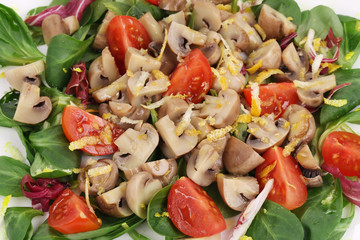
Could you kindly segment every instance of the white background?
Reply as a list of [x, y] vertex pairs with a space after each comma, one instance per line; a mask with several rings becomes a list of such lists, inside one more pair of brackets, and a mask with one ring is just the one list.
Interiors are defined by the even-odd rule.
[[[296, 0], [302, 10], [311, 8], [317, 5], [326, 5], [331, 7], [336, 13], [360, 18], [360, 0]], [[0, 156], [3, 155], [12, 156], [12, 154], [5, 145], [10, 143], [14, 147], [18, 148], [23, 156], [26, 156], [24, 148], [15, 131], [11, 129], [1, 128], [0, 126]], [[22, 18], [24, 18], [28, 10], [38, 6], [45, 6], [49, 4], [51, 0], [0, 0], [0, 3], [14, 8]], [[342, 240], [360, 240], [360, 213], [359, 208], [357, 208], [355, 217], [350, 227], [344, 236]], [[31, 206], [30, 200], [23, 198], [15, 198], [13, 197], [10, 202], [9, 206]], [[140, 227], [139, 231], [151, 239], [163, 239], [163, 238], [153, 233], [146, 225]], [[9, 86], [7, 82], [4, 78], [0, 78], [0, 97], [7, 91], [9, 90]], [[36, 217], [33, 222], [35, 226], [44, 221], [45, 217]], [[123, 236], [117, 239], [123, 239], [132, 239], [128, 236]], [[356, 68], [360, 68], [360, 60], [355, 65]], [[0, 197], [0, 204], [2, 201], [3, 197]], [[288, 239], [292, 239], [290, 235]], [[1, 233], [0, 238], [1, 240]]]

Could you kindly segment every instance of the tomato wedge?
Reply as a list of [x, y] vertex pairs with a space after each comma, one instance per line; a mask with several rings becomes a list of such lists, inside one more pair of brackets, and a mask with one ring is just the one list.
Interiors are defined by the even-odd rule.
[[154, 5], [158, 6], [160, 2], [160, 0], [145, 0], [148, 2]]
[[[297, 90], [293, 83], [281, 82], [283, 83], [272, 83], [264, 85], [259, 85], [259, 97], [261, 101], [261, 115], [274, 113], [276, 117], [281, 117], [281, 116], [289, 105], [298, 103], [299, 101], [297, 94]], [[251, 93], [251, 89], [246, 87], [243, 91], [247, 102], [251, 104], [252, 100]]]
[[307, 198], [307, 188], [300, 169], [298, 164], [295, 159], [291, 156], [285, 157], [283, 155], [283, 149], [280, 147], [273, 147], [265, 152], [263, 156], [265, 160], [263, 163], [256, 168], [256, 172], [255, 174], [258, 180], [261, 189], [263, 189], [267, 181], [272, 178], [274, 179], [274, 186], [267, 198], [272, 201], [277, 203], [289, 210], [292, 210], [299, 207], [305, 203]]
[[63, 131], [67, 139], [71, 142], [81, 139], [85, 137], [89, 137], [93, 136], [99, 138], [96, 144], [85, 145], [82, 150], [92, 155], [106, 155], [111, 154], [117, 151], [117, 147], [114, 142], [124, 131], [121, 129], [98, 116], [91, 114], [77, 107], [68, 105], [64, 109], [62, 119], [62, 125]]
[[208, 61], [202, 52], [198, 49], [193, 49], [183, 60], [183, 61], [178, 64], [175, 70], [172, 74], [170, 80], [171, 85], [169, 87], [165, 95], [174, 94], [172, 95], [180, 94], [185, 95], [187, 100], [194, 103], [200, 103], [204, 97], [210, 89], [212, 82], [213, 76], [210, 65]]
[[194, 237], [206, 237], [220, 232], [226, 229], [226, 223], [220, 211], [214, 202], [201, 187], [188, 178], [186, 177], [182, 177], [174, 183], [169, 192], [167, 206], [169, 214], [171, 220], [178, 229], [185, 234]]
[[107, 29], [107, 39], [110, 51], [112, 55], [115, 59], [115, 61], [119, 70], [120, 74], [124, 74], [126, 72], [125, 63], [124, 64], [126, 50], [130, 47], [141, 49], [147, 49], [151, 39], [145, 28], [140, 21], [133, 17], [129, 16], [124, 16], [120, 15], [113, 18], [110, 22]]
[[324, 161], [330, 166], [337, 167], [342, 174], [346, 176], [353, 176], [360, 177], [360, 136], [353, 133], [340, 131], [336, 131], [330, 133], [326, 138], [323, 144], [322, 153]]
[[51, 206], [50, 206], [48, 222], [49, 226], [60, 232], [64, 234], [70, 234], [95, 230], [101, 227], [101, 220], [97, 218], [95, 214], [91, 212], [86, 203], [84, 198], [76, 195], [68, 188], [59, 195]]

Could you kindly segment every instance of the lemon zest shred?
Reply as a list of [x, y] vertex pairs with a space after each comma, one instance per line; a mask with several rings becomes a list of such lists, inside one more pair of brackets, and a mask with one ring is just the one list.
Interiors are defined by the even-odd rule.
[[269, 165], [262, 170], [259, 175], [259, 179], [260, 177], [261, 179], [266, 177], [275, 167], [277, 165], [277, 161], [274, 161], [274, 163], [270, 165]]
[[319, 51], [320, 48], [321, 38], [317, 38], [313, 40], [313, 43], [314, 49], [316, 52]]
[[259, 87], [258, 83], [252, 83], [251, 86], [251, 109], [250, 111], [251, 115], [256, 116], [254, 117], [259, 117], [261, 113], [261, 100], [259, 96]]
[[85, 136], [87, 137], [83, 137], [75, 141], [70, 142], [69, 147], [70, 150], [72, 151], [84, 148], [86, 146], [90, 145], [95, 145], [99, 142], [100, 138], [97, 136]]
[[277, 74], [285, 74], [279, 69], [269, 69], [265, 70], [259, 73], [255, 80], [254, 81], [260, 84], [271, 76]]
[[95, 168], [90, 168], [87, 173], [88, 173], [89, 178], [90, 177], [98, 177], [96, 176], [107, 174], [111, 172], [112, 170], [112, 165], [107, 165], [103, 166]]
[[231, 5], [227, 4], [226, 5], [222, 4], [218, 4], [216, 5], [219, 10], [223, 10], [226, 11], [231, 12]]
[[78, 67], [76, 68], [72, 68], [72, 70], [76, 72], [81, 73], [83, 71]]
[[341, 107], [347, 104], [347, 102], [348, 104], [347, 99], [332, 99], [334, 100], [330, 99], [324, 98], [324, 103], [331, 106], [336, 107]]
[[213, 75], [217, 78], [220, 83], [222, 90], [226, 90], [228, 88], [228, 84], [225, 77], [223, 76], [221, 76], [220, 71], [219, 71], [216, 69], [212, 67], [211, 69], [213, 73]]
[[168, 32], [166, 28], [165, 27], [164, 38], [164, 42], [163, 40], [162, 48], [161, 48], [159, 56], [157, 58], [158, 61], [161, 61], [163, 55], [165, 51], [166, 45], [167, 47], [168, 37]]
[[355, 53], [352, 51], [353, 52], [348, 52], [345, 57], [345, 60], [348, 61], [353, 57]]
[[262, 64], [263, 61], [261, 60], [259, 61], [254, 65], [250, 68], [246, 69], [248, 73], [253, 74], [258, 70], [261, 68]]
[[260, 35], [263, 41], [266, 39], [266, 34], [264, 30], [259, 24], [255, 24], [254, 27]]
[[230, 126], [227, 126], [223, 128], [213, 130], [209, 133], [208, 133], [206, 137], [207, 137], [207, 140], [212, 141], [214, 141], [223, 137], [227, 134], [226, 133], [230, 132], [232, 130], [232, 126], [228, 125]]

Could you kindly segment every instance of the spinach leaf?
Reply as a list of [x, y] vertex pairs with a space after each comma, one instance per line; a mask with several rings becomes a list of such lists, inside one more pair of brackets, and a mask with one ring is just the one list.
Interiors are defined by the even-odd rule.
[[47, 128], [36, 132], [30, 133], [29, 138], [30, 143], [37, 152], [35, 156], [35, 159], [30, 169], [32, 177], [37, 177], [56, 178], [72, 174], [72, 170], [79, 167], [81, 158], [81, 151], [70, 151], [68, 147], [69, 143], [63, 133], [62, 126], [51, 126]]
[[355, 209], [354, 205], [345, 198], [344, 197], [343, 205], [343, 209], [348, 206], [350, 207], [350, 212], [348, 215], [341, 218], [339, 223], [331, 233], [327, 240], [330, 240], [341, 239], [344, 234], [349, 227], [355, 215]]
[[293, 211], [298, 217], [303, 225], [305, 233], [305, 239], [312, 240], [324, 239], [328, 239], [331, 233], [336, 227], [340, 221], [343, 208], [343, 200], [342, 191], [340, 182], [337, 178], [336, 182], [333, 177], [329, 174], [323, 177], [323, 186], [316, 188], [309, 188], [308, 191], [307, 202], [299, 208], [298, 208]]
[[79, 30], [78, 30], [71, 36], [74, 38], [81, 41], [85, 40], [85, 39], [91, 28], [91, 27], [90, 23], [89, 25], [85, 25], [80, 27]]
[[81, 20], [81, 25], [89, 25], [99, 20], [107, 10], [107, 9], [104, 4], [104, 3], [111, 2], [111, 0], [96, 0], [88, 7], [85, 10], [83, 16]]
[[[80, 61], [86, 51], [93, 42], [93, 37], [90, 38], [84, 41], [80, 41], [65, 34], [61, 34], [54, 37], [50, 41], [47, 53], [46, 60], [46, 67], [45, 72], [46, 76], [46, 80], [49, 86], [57, 88], [61, 91], [67, 85], [71, 75], [71, 71], [69, 70], [72, 66]], [[68, 72], [66, 73], [64, 72], [64, 68]]]
[[238, 123], [234, 129], [234, 132], [231, 134], [235, 137], [244, 142], [245, 142], [249, 134], [247, 131], [248, 127], [248, 124], [246, 123]]
[[15, 65], [20, 65], [34, 62], [41, 59], [44, 59], [44, 55], [38, 50], [31, 37], [29, 31], [27, 27], [23, 21], [16, 13], [13, 9], [7, 7], [0, 3], [0, 65], [4, 66]]
[[256, 16], [260, 16], [259, 15], [263, 4], [266, 4], [283, 14], [287, 17], [291, 17], [293, 18], [292, 22], [296, 25], [299, 26], [301, 21], [301, 11], [297, 3], [293, 0], [264, 0], [262, 4], [254, 7], [252, 9]]
[[340, 70], [335, 72], [336, 80], [338, 85], [345, 83], [351, 83], [351, 85], [342, 88], [335, 92], [331, 99], [347, 99], [347, 104], [341, 107], [336, 107], [329, 105], [324, 104], [321, 109], [320, 116], [320, 124], [324, 125], [340, 117], [349, 112], [357, 106], [360, 105], [360, 99], [358, 96], [357, 90], [360, 89], [360, 69], [354, 69], [350, 70]]
[[24, 195], [23, 194], [21, 190], [21, 180], [25, 175], [30, 173], [30, 167], [24, 163], [18, 160], [5, 156], [0, 156], [0, 166], [1, 164], [0, 173], [0, 179], [2, 179], [0, 182], [0, 195], [4, 196], [11, 195], [15, 197], [19, 197]]
[[228, 205], [224, 202], [218, 189], [216, 181], [209, 186], [207, 187], [202, 187], [213, 200], [216, 204], [222, 214], [224, 218], [227, 218], [235, 216], [240, 213], [228, 207]]
[[134, 229], [130, 231], [129, 230], [128, 235], [134, 240], [150, 240], [150, 239], [139, 233], [135, 230]]
[[[344, 36], [341, 45], [339, 58], [338, 63], [343, 66], [341, 67], [350, 69], [353, 65], [358, 57], [360, 53], [360, 20], [351, 17], [339, 15], [339, 18], [343, 26], [344, 32]], [[350, 59], [346, 59], [346, 55], [351, 52], [354, 53]]]
[[144, 0], [117, 0], [119, 1], [112, 2], [108, 2], [104, 4], [108, 9], [114, 12], [118, 15], [125, 15], [132, 16], [136, 18], [140, 18], [144, 13], [150, 12], [157, 21], [160, 20], [166, 16], [167, 16], [167, 12], [163, 10], [162, 10], [156, 6], [151, 4]]
[[254, 240], [260, 240], [264, 239], [271, 240], [288, 240], [290, 235], [292, 240], [304, 240], [304, 230], [298, 218], [290, 211], [284, 208], [278, 204], [268, 200], [266, 200], [264, 204], [254, 219], [248, 230], [246, 234], [247, 236], [251, 236]]
[[168, 216], [167, 207], [167, 197], [170, 191], [171, 185], [168, 185], [156, 193], [149, 203], [147, 213], [147, 222], [151, 229], [157, 233], [169, 237], [176, 238], [180, 238], [186, 236], [178, 230], [173, 224]]
[[4, 217], [6, 232], [8, 236], [9, 239], [24, 240], [30, 240], [33, 232], [33, 228], [31, 224], [31, 220], [36, 216], [40, 216], [44, 213], [40, 211], [29, 207], [12, 207], [7, 209]]
[[100, 212], [96, 212], [96, 214], [102, 221], [102, 225], [99, 229], [92, 231], [80, 233], [72, 234], [62, 234], [49, 227], [47, 221], [40, 225], [39, 229], [33, 236], [32, 240], [80, 240], [85, 239], [100, 240], [104, 240], [113, 239], [130, 231], [140, 224], [143, 220], [134, 214], [128, 217], [124, 218], [116, 218], [103, 214]]
[[307, 11], [303, 11], [301, 17], [301, 23], [298, 27], [297, 32], [298, 35], [295, 39], [296, 43], [299, 43], [303, 38], [307, 36], [310, 28], [315, 31], [315, 38], [325, 39], [327, 35], [330, 28], [333, 30], [335, 37], [343, 37], [343, 28], [341, 23], [338, 17], [332, 9], [326, 6], [320, 5], [312, 9]]
[[45, 43], [43, 36], [42, 29], [41, 27], [35, 26], [28, 26], [29, 30], [30, 30], [31, 36], [35, 45], [37, 46], [44, 45]]

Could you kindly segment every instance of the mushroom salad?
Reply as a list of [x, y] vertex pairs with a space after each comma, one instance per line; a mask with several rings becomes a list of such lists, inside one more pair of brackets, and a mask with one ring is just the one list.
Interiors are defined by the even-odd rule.
[[[0, 156], [0, 192], [2, 203], [0, 222], [4, 221], [4, 228], [0, 231], [1, 239], [150, 239], [141, 233], [144, 223], [152, 231], [151, 239], [225, 239], [238, 240], [275, 239], [342, 239], [348, 227], [359, 228], [358, 208], [360, 204], [360, 110], [360, 99], [356, 91], [360, 88], [360, 69], [351, 69], [360, 53], [360, 20], [335, 13], [331, 8], [321, 5], [302, 12], [295, 0], [179, 0], [54, 0], [47, 6], [29, 10], [24, 22], [9, 3], [0, 4], [0, 65], [10, 88], [0, 100], [0, 127], [15, 129], [25, 149], [25, 158], [15, 147], [7, 146], [11, 156]], [[12, 197], [27, 197], [32, 207], [14, 207]], [[32, 219], [45, 214], [46, 221], [33, 229]]]

